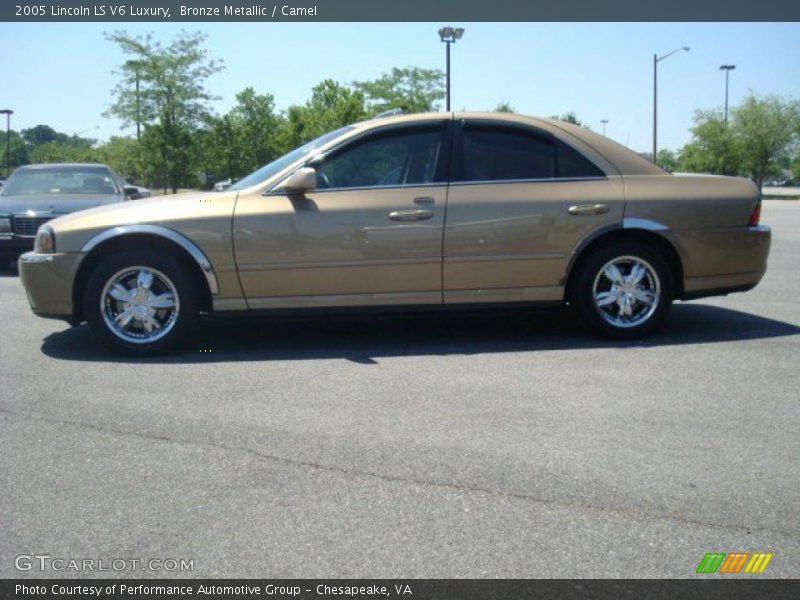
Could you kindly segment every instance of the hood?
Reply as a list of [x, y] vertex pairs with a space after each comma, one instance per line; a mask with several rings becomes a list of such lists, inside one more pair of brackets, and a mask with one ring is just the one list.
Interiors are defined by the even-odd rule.
[[65, 214], [105, 205], [119, 203], [123, 200], [123, 195], [83, 194], [25, 194], [21, 195], [0, 195], [0, 214], [18, 214], [30, 211], [37, 213], [51, 213], [55, 215]]
[[146, 222], [160, 222], [178, 219], [191, 218], [199, 206], [207, 206], [199, 201], [206, 198], [221, 201], [236, 194], [223, 194], [212, 192], [189, 192], [174, 195], [162, 196], [156, 196], [114, 204], [100, 206], [76, 213], [62, 216], [50, 223], [53, 228], [65, 230], [74, 230]]

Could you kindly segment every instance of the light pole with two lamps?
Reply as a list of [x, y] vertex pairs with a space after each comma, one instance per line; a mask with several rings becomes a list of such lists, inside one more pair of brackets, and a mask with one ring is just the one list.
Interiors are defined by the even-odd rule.
[[464, 28], [455, 28], [448, 26], [438, 30], [441, 42], [446, 43], [446, 111], [450, 112], [450, 99], [451, 95], [450, 76], [450, 45], [463, 37]]

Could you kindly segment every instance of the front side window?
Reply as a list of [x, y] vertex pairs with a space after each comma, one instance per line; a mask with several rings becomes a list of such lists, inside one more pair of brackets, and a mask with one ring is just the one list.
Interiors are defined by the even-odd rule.
[[353, 126], [346, 126], [339, 129], [321, 136], [292, 151], [260, 168], [232, 185], [227, 189], [230, 191], [238, 191], [264, 182], [303, 157], [326, 144], [352, 130]]
[[422, 185], [434, 182], [442, 138], [441, 129], [425, 129], [379, 135], [359, 142], [338, 152], [316, 167], [318, 189], [335, 188], [352, 188], [411, 185]]

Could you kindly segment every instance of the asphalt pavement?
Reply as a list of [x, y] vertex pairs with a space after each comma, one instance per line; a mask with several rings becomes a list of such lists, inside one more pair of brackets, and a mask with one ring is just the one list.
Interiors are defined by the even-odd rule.
[[0, 577], [92, 576], [92, 572], [17, 571], [14, 560], [22, 554], [81, 559], [191, 559], [193, 571], [170, 573], [129, 569], [95, 575], [220, 577], [692, 577], [705, 552], [767, 552], [775, 554], [763, 577], [797, 577], [800, 562], [800, 202], [766, 200], [761, 221], [773, 226], [773, 247], [766, 279], [752, 292], [676, 304], [666, 332], [638, 343], [608, 342], [588, 337], [560, 311], [465, 315], [209, 322], [202, 325], [199, 348], [178, 356], [132, 361], [107, 354], [86, 329], [33, 317], [17, 276], [7, 271], [0, 276], [0, 523]]

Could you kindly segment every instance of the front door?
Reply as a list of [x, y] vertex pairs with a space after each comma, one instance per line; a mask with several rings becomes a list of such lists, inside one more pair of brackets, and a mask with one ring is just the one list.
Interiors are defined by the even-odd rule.
[[442, 303], [441, 252], [447, 188], [443, 153], [446, 122], [410, 127], [393, 126], [352, 140], [314, 164], [317, 172], [317, 189], [304, 194], [252, 195], [239, 197], [234, 218], [234, 244], [240, 279], [250, 309], [274, 308]]

